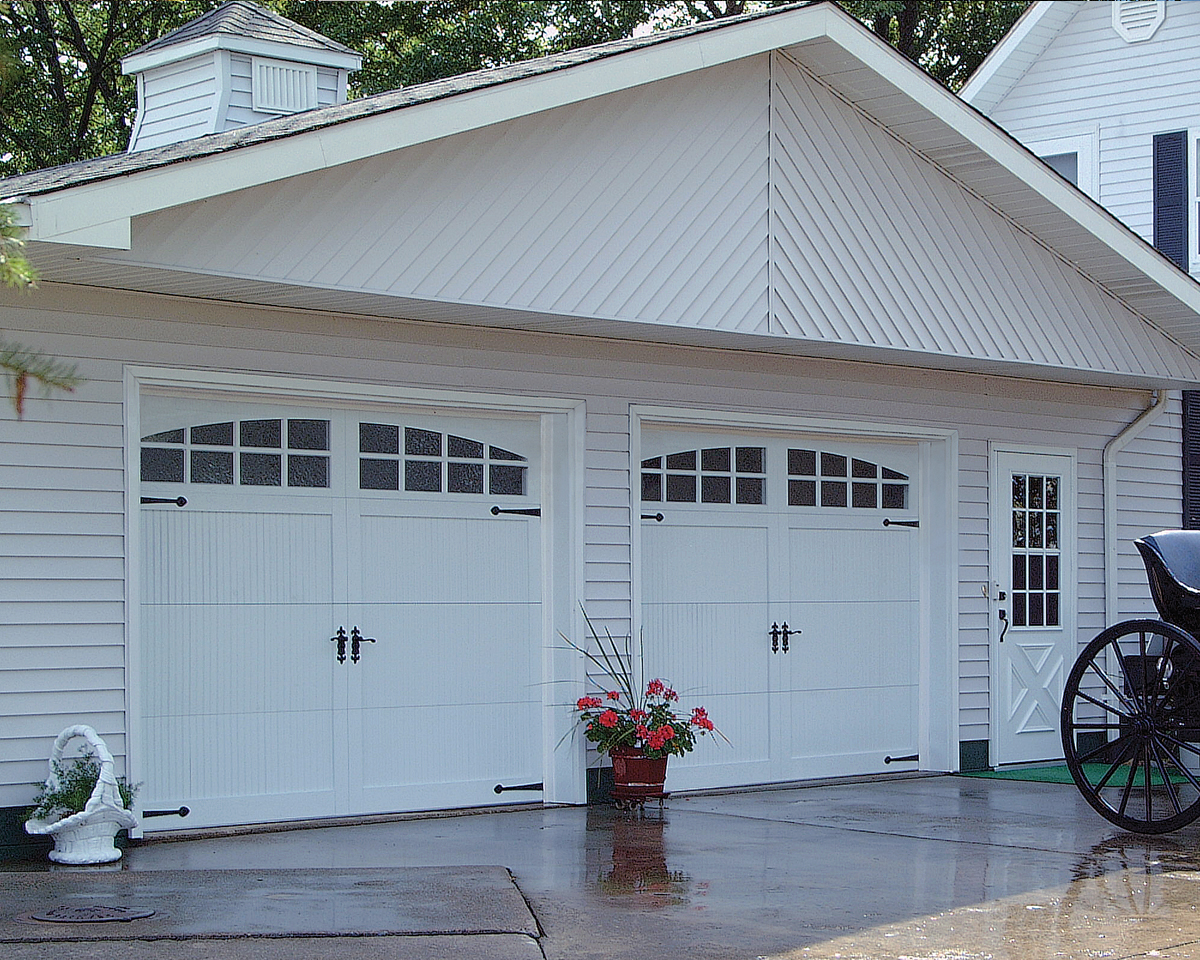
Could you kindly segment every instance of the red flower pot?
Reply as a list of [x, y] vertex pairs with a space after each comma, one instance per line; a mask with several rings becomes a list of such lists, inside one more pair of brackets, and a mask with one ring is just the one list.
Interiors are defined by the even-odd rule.
[[668, 757], [646, 758], [641, 747], [615, 747], [609, 752], [612, 759], [614, 783], [611, 796], [621, 800], [655, 798], [663, 796]]

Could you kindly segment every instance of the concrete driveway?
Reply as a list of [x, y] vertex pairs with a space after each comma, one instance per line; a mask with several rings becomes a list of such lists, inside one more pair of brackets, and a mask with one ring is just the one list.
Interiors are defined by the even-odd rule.
[[[604, 808], [537, 809], [140, 844], [115, 870], [9, 865], [0, 875], [0, 954], [8, 960], [36, 958], [371, 958], [621, 958], [961, 958], [1122, 957], [1200, 958], [1200, 826], [1158, 840], [1125, 834], [1093, 814], [1072, 786], [934, 776], [672, 799], [640, 816]], [[154, 916], [126, 922], [63, 924], [33, 918], [51, 907], [106, 904], [155, 910]]]

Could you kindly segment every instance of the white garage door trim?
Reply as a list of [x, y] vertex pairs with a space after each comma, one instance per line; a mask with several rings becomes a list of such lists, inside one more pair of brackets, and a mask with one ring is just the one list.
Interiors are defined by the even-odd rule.
[[[920, 633], [919, 756], [922, 770], [952, 771], [958, 769], [958, 648], [956, 643], [958, 614], [958, 432], [919, 426], [681, 408], [646, 405], [630, 405], [630, 476], [640, 476], [643, 429], [655, 426], [797, 434], [845, 439], [910, 440], [918, 443], [920, 464], [919, 502], [923, 504], [920, 533]], [[642, 629], [642, 524], [635, 524], [632, 540], [632, 576], [634, 635]], [[640, 484], [631, 481], [631, 515], [641, 515]]]
[[[526, 796], [549, 803], [580, 803], [586, 799], [583, 748], [556, 747], [571, 725], [571, 715], [561, 691], [575, 689], [584, 681], [578, 660], [558, 650], [557, 635], [571, 631], [583, 592], [583, 463], [585, 447], [583, 402], [573, 399], [530, 397], [318, 381], [309, 379], [131, 366], [125, 369], [126, 475], [128, 479], [126, 510], [126, 725], [128, 740], [127, 769], [135, 783], [143, 766], [141, 724], [144, 717], [142, 655], [140, 640], [140, 479], [141, 397], [146, 390], [158, 394], [209, 395], [224, 401], [272, 399], [289, 403], [344, 405], [380, 404], [428, 410], [442, 414], [537, 416], [541, 424], [542, 589], [543, 705], [542, 730], [530, 733], [542, 736], [544, 792]], [[176, 821], [173, 825], [184, 829], [187, 821]]]

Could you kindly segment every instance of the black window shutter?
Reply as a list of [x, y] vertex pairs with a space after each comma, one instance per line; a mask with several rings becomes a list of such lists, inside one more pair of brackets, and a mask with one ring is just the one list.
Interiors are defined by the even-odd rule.
[[1200, 529], [1200, 391], [1183, 391], [1182, 444], [1183, 508], [1183, 529]]
[[1185, 131], [1153, 136], [1153, 245], [1183, 269], [1187, 270], [1187, 198], [1186, 175], [1187, 156]]

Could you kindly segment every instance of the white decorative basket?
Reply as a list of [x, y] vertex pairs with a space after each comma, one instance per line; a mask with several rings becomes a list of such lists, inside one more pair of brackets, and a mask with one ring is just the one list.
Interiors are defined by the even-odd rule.
[[122, 852], [113, 842], [118, 829], [136, 827], [138, 822], [135, 816], [123, 806], [114, 770], [114, 760], [106, 745], [92, 727], [85, 725], [75, 725], [62, 731], [55, 740], [50, 759], [50, 774], [46, 782], [47, 788], [53, 790], [59, 787], [57, 768], [61, 762], [66, 744], [77, 736], [87, 740], [100, 764], [100, 773], [95, 787], [83, 811], [54, 821], [30, 820], [25, 823], [26, 832], [32, 835], [51, 835], [56, 847], [48, 854], [52, 861], [69, 864], [94, 864], [111, 862], [121, 858]]

